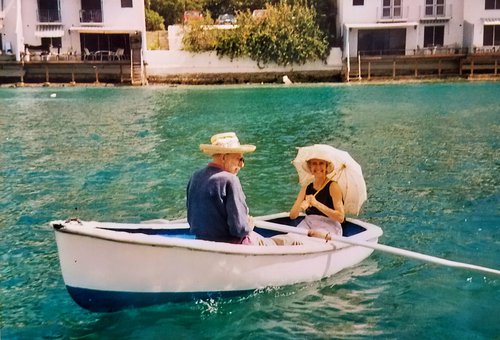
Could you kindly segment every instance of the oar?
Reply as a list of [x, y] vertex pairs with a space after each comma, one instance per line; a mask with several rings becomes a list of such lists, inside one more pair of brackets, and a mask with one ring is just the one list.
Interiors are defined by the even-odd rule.
[[[475, 270], [500, 275], [500, 271], [498, 270], [476, 265], [449, 260], [416, 252], [394, 247], [372, 242], [369, 242], [360, 240], [356, 240], [346, 237], [334, 235], [335, 236], [331, 236], [332, 240], [338, 241], [344, 243], [360, 246], [402, 256], [442, 265], [447, 266]], [[294, 227], [285, 226], [280, 224], [259, 220], [255, 220], [255, 227], [287, 233], [299, 234], [307, 236], [308, 232], [307, 230]]]

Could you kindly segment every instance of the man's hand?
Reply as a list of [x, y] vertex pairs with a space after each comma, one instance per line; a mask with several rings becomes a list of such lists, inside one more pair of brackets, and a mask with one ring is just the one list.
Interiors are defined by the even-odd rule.
[[252, 216], [248, 215], [247, 216], [247, 220], [248, 224], [252, 231], [254, 229], [255, 225], [254, 221]]

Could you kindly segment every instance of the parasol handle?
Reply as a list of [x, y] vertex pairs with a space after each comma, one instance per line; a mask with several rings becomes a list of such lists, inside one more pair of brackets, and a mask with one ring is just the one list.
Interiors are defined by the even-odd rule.
[[[500, 271], [495, 269], [485, 267], [461, 262], [453, 261], [437, 257], [424, 254], [395, 247], [385, 245], [373, 242], [369, 242], [336, 235], [330, 235], [332, 240], [353, 245], [355, 245], [401, 256], [450, 267], [461, 268], [500, 275]], [[285, 233], [291, 233], [303, 235], [308, 235], [308, 230], [297, 228], [260, 220], [255, 220], [254, 222], [257, 227], [265, 229], [277, 231]]]

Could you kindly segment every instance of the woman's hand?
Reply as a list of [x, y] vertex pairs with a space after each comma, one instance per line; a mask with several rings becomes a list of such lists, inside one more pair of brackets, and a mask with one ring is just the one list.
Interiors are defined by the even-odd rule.
[[319, 202], [314, 195], [309, 195], [307, 196], [306, 197], [307, 201], [309, 202], [309, 206], [316, 207], [316, 209]]
[[302, 203], [301, 202], [300, 208], [304, 211], [310, 207], [316, 207], [319, 202], [316, 199], [314, 195], [307, 195]]
[[308, 200], [307, 199], [305, 200], [301, 203], [300, 208], [303, 212], [304, 211], [309, 208], [310, 205]]

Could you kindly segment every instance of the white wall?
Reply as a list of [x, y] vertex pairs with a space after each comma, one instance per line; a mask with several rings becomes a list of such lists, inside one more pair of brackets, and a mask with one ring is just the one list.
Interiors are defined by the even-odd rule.
[[182, 25], [172, 25], [168, 27], [169, 51], [153, 50], [147, 50], [144, 54], [144, 58], [147, 63], [146, 71], [148, 75], [156, 76], [180, 74], [211, 73], [247, 73], [270, 72], [308, 71], [329, 70], [341, 70], [342, 66], [341, 52], [340, 48], [332, 49], [326, 63], [319, 61], [308, 63], [306, 65], [283, 67], [273, 64], [265, 65], [262, 69], [258, 67], [257, 63], [249, 58], [241, 58], [231, 61], [230, 58], [219, 58], [216, 52], [194, 53], [182, 51], [182, 40], [184, 32]]
[[13, 54], [16, 54], [19, 45], [18, 38], [16, 34], [16, 24], [17, 0], [4, 0], [4, 7], [2, 13], [3, 19], [0, 19], [2, 23], [0, 33], [2, 36], [2, 46], [0, 46], [0, 50], [4, 52], [1, 53], [5, 53], [8, 45], [10, 45], [13, 51]]
[[312, 71], [331, 70], [336, 70], [340, 71], [342, 67], [341, 52], [339, 48], [333, 48], [331, 52], [326, 64], [320, 61], [313, 62], [298, 66], [297, 65], [284, 67], [273, 64], [267, 65], [262, 69], [257, 66], [256, 62], [248, 58], [242, 58], [232, 61], [228, 58], [219, 58], [215, 52], [197, 53], [193, 53], [182, 51], [171, 51], [151, 50], [145, 51], [144, 56], [147, 63], [146, 70], [148, 75], [155, 76], [182, 74], [211, 73], [247, 73], [270, 72]]
[[500, 19], [500, 10], [485, 10], [485, 5], [484, 1], [472, 0], [464, 0], [464, 20], [468, 22], [471, 26], [472, 30], [472, 38], [471, 45], [466, 47], [483, 47], [484, 23], [483, 19]]

